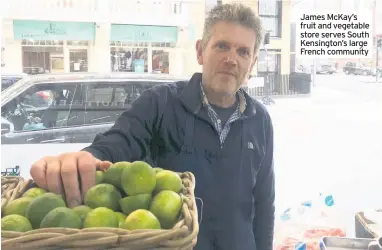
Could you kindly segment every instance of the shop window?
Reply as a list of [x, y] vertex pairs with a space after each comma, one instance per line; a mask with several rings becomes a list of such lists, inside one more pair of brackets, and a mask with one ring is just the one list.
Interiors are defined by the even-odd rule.
[[180, 2], [175, 2], [173, 3], [172, 4], [172, 9], [174, 14], [180, 14], [178, 15], [182, 14], [182, 3]]
[[72, 50], [74, 49], [70, 50], [70, 72], [87, 72], [88, 70], [88, 61], [87, 50], [85, 49]]
[[38, 74], [54, 72], [64, 72], [64, 65], [63, 46], [24, 46], [22, 49], [23, 54], [22, 55], [23, 72], [29, 74]]
[[169, 61], [169, 53], [162, 50], [153, 50], [152, 55], [152, 67], [153, 73], [160, 73], [169, 74], [169, 66], [170, 68]]
[[53, 40], [55, 41], [47, 40], [29, 40], [23, 39], [22, 41], [22, 45], [37, 46], [63, 46], [64, 42], [65, 41], [59, 40]]
[[271, 37], [281, 37], [282, 21], [282, 1], [278, 0], [259, 0], [258, 5], [259, 15], [263, 23], [264, 29], [269, 32]]
[[139, 73], [148, 72], [148, 57], [147, 52], [148, 52], [147, 48], [120, 48], [116, 47], [111, 49], [111, 70], [114, 72], [135, 72]]
[[74, 46], [88, 46], [88, 41], [67, 41], [67, 45]]
[[281, 55], [279, 50], [268, 50], [268, 56], [267, 54], [264, 50], [260, 50], [259, 52], [258, 63], [257, 71], [260, 73], [270, 72], [271, 73], [279, 73], [281, 70]]

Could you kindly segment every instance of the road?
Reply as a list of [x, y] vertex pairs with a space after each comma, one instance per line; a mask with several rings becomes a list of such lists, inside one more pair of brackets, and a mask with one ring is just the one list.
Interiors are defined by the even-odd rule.
[[363, 77], [339, 75], [325, 76], [319, 75], [311, 97], [280, 99], [275, 99], [276, 103], [268, 108], [273, 120], [275, 135], [275, 163], [277, 196], [276, 201], [277, 211], [280, 212], [298, 202], [313, 198], [320, 192], [329, 192], [335, 195], [335, 202], [339, 205], [343, 220], [351, 234], [354, 229], [354, 212], [369, 208], [382, 208], [382, 200], [374, 197], [380, 197], [380, 185], [379, 181], [382, 177], [382, 83], [365, 83]]
[[372, 76], [359, 76], [340, 74], [334, 75], [317, 75], [317, 84], [321, 87], [326, 87], [324, 88], [340, 91], [360, 98], [366, 101], [377, 100], [377, 99], [382, 100], [382, 79], [379, 79], [379, 82], [376, 82], [376, 78]]

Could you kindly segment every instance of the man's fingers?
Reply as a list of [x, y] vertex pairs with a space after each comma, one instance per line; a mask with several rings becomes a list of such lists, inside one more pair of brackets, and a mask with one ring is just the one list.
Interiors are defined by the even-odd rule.
[[43, 159], [42, 159], [38, 161], [33, 164], [30, 170], [30, 174], [32, 178], [37, 185], [38, 186], [46, 190], [48, 190], [47, 182], [46, 177], [47, 167], [47, 163], [44, 157]]
[[55, 157], [46, 157], [33, 164], [30, 171], [31, 176], [38, 186], [48, 191], [61, 195], [66, 198], [69, 207], [74, 207], [81, 204], [86, 193], [91, 187], [95, 185], [96, 179], [96, 165], [103, 169], [107, 169], [113, 163], [109, 162], [102, 162], [94, 158], [94, 156], [86, 152], [76, 152], [74, 153], [68, 153]]
[[100, 161], [99, 164], [100, 170], [105, 171], [113, 164], [109, 161]]
[[66, 156], [68, 157], [63, 157], [61, 160], [61, 176], [65, 192], [66, 200], [68, 204], [68, 207], [72, 208], [81, 204], [82, 200], [79, 184], [78, 172], [77, 167], [77, 157], [71, 156]]
[[61, 195], [64, 197], [64, 195], [61, 177], [61, 163], [58, 157], [47, 157], [46, 160], [47, 166], [46, 175], [47, 189], [51, 192]]
[[78, 159], [78, 170], [80, 175], [81, 183], [81, 189], [82, 197], [83, 199], [86, 193], [91, 187], [95, 185], [96, 181], [96, 159], [90, 154], [85, 153], [87, 154], [81, 154], [81, 155]]

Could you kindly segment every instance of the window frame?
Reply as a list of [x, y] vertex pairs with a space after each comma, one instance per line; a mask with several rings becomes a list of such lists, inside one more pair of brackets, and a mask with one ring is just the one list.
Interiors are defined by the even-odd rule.
[[[106, 122], [86, 123], [84, 122], [83, 126], [87, 126], [98, 125], [103, 124], [114, 123], [120, 114], [130, 108], [133, 101], [135, 101], [139, 96], [132, 98], [127, 104], [125, 98], [123, 105], [119, 105], [123, 102], [114, 102], [118, 88], [125, 88], [130, 85], [133, 86], [137, 84], [142, 84], [149, 85], [149, 87], [144, 89], [140, 94], [144, 91], [153, 87], [160, 84], [163, 84], [163, 82], [149, 79], [145, 80], [145, 79], [141, 80], [133, 79], [123, 79], [111, 82], [107, 81], [92, 82], [86, 85], [84, 89], [85, 97], [86, 102], [94, 106], [92, 107], [87, 106], [89, 110], [110, 111], [112, 115], [115, 113], [120, 112], [112, 121]], [[88, 101], [88, 94], [96, 85], [104, 86], [108, 86], [112, 87], [112, 95], [110, 103], [114, 103], [110, 107], [104, 106], [98, 109], [94, 104], [98, 103], [93, 101], [92, 102]], [[132, 89], [132, 94], [135, 94], [135, 89]], [[85, 116], [84, 121], [89, 119]], [[172, 82], [171, 80], [166, 83]]]
[[[81, 91], [80, 95], [82, 99], [82, 84], [84, 83], [60, 83], [56, 84], [53, 82], [45, 82], [47, 83], [35, 84], [34, 84], [25, 89], [16, 95], [6, 103], [2, 106], [2, 108], [1, 117], [5, 119], [14, 125], [12, 121], [5, 116], [3, 116], [3, 111], [5, 106], [11, 105], [16, 102], [18, 105], [19, 101], [17, 101], [28, 93], [28, 92], [31, 93], [31, 90], [34, 89], [32, 92], [36, 93], [40, 91], [54, 91], [55, 87], [53, 85], [62, 86], [61, 88], [65, 86], [75, 86], [75, 91], [73, 94], [74, 97], [76, 95], [77, 91]], [[15, 134], [30, 133], [37, 133], [45, 131], [55, 130], [59, 129], [66, 128], [81, 126], [81, 125], [68, 126], [64, 125], [66, 126], [59, 126], [43, 128], [39, 129], [25, 130], [16, 130], [10, 131]], [[45, 112], [49, 107], [48, 105], [47, 108], [42, 112]], [[69, 114], [71, 111], [71, 109], [69, 109]], [[45, 107], [41, 107], [42, 110]], [[42, 116], [38, 118], [42, 118]]]
[[[281, 38], [282, 36], [282, 10], [283, 10], [282, 6], [283, 4], [281, 0], [259, 0], [258, 3], [258, 13], [261, 20], [263, 21], [263, 24], [265, 27], [264, 22], [264, 18], [269, 19], [274, 19], [276, 24], [277, 24], [276, 30], [274, 32], [270, 32], [270, 37], [273, 38]], [[262, 13], [262, 7], [264, 3], [266, 4], [270, 2], [270, 1], [274, 1], [276, 4], [276, 13], [272, 14], [268, 13]]]
[[282, 54], [280, 49], [275, 49], [267, 50], [268, 52], [268, 56], [275, 56], [275, 68], [276, 69], [267, 71], [268, 70], [260, 71], [259, 69], [260, 55], [263, 51], [263, 53], [267, 52], [263, 49], [260, 49], [259, 52], [257, 66], [257, 73], [263, 74], [269, 72], [267, 73], [278, 74], [280, 71], [281, 73], [281, 58]]

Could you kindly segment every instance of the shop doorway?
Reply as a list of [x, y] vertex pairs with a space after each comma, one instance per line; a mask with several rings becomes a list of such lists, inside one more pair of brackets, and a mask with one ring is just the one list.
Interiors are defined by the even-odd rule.
[[169, 52], [167, 52], [163, 50], [153, 50], [152, 53], [152, 67], [153, 73], [156, 73], [161, 74], [159, 73], [165, 74], [169, 74], [169, 66], [170, 68], [169, 59]]
[[55, 73], [65, 72], [64, 62], [64, 58], [63, 54], [50, 54], [50, 63], [51, 61], [50, 68], [50, 72]]
[[87, 49], [71, 49], [70, 52], [70, 72], [87, 72], [88, 70], [88, 54]]
[[134, 72], [141, 73], [148, 72], [148, 48], [132, 48], [116, 47], [112, 47], [110, 57], [111, 55], [111, 68], [112, 72]]

